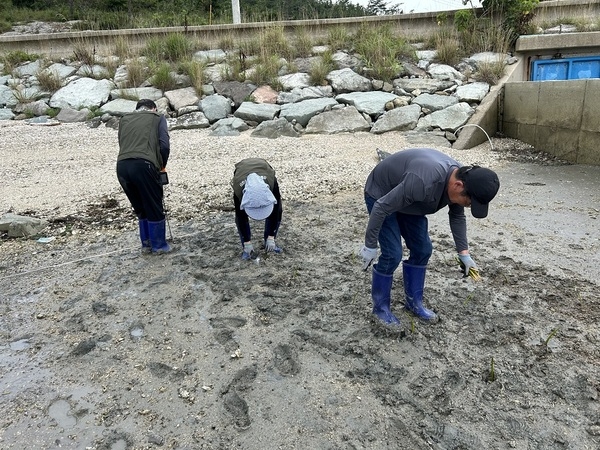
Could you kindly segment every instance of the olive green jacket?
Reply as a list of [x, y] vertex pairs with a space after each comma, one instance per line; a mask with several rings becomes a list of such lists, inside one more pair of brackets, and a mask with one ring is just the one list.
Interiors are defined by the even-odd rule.
[[263, 178], [271, 190], [273, 190], [275, 179], [275, 172], [274, 170], [267, 161], [261, 158], [249, 158], [238, 162], [235, 166], [234, 174], [232, 182], [232, 186], [234, 190], [234, 194], [237, 198], [242, 199], [243, 191], [247, 176], [251, 173], [255, 173]]
[[160, 171], [164, 166], [163, 159], [160, 152], [159, 133], [159, 127], [160, 115], [152, 111], [142, 110], [127, 114], [121, 118], [119, 123], [118, 138], [120, 150], [117, 161], [128, 159], [140, 158], [150, 161]]

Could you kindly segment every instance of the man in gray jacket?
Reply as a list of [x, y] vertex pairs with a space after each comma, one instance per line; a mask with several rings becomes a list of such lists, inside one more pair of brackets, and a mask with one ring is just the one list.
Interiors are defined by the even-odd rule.
[[377, 242], [381, 248], [381, 254], [373, 268], [372, 285], [373, 314], [382, 322], [388, 325], [399, 325], [400, 321], [391, 311], [391, 290], [394, 272], [402, 260], [402, 238], [409, 251], [408, 258], [402, 262], [405, 297], [405, 308], [420, 319], [429, 322], [437, 322], [438, 315], [423, 305], [423, 296], [426, 268], [433, 249], [428, 232], [428, 221], [426, 215], [434, 213], [447, 206], [449, 210], [449, 222], [461, 267], [466, 275], [477, 266], [469, 254], [464, 207], [470, 207], [472, 215], [477, 218], [485, 218], [488, 213], [488, 204], [499, 191], [499, 180], [495, 172], [479, 166], [464, 166], [445, 154], [436, 150], [423, 148], [400, 151], [387, 157], [374, 168], [367, 179], [364, 192], [369, 218], [365, 236], [365, 243], [360, 253], [365, 271], [377, 257]]

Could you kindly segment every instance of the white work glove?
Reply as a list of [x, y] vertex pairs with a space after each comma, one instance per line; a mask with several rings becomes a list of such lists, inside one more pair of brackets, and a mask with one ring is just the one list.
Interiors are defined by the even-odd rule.
[[365, 246], [364, 245], [360, 251], [359, 250], [359, 255], [362, 259], [363, 266], [362, 267], [363, 271], [366, 271], [368, 268], [373, 262], [377, 257], [377, 248], [369, 248]]
[[464, 255], [460, 254], [458, 254], [459, 263], [464, 276], [469, 276], [469, 273], [471, 269], [478, 270], [476, 264], [473, 260], [469, 254]]
[[276, 245], [274, 237], [268, 237], [265, 242], [265, 250], [268, 252], [278, 253], [276, 254], [282, 253], [282, 249]]
[[254, 253], [253, 243], [244, 243], [243, 246], [242, 260], [248, 260], [253, 259]]

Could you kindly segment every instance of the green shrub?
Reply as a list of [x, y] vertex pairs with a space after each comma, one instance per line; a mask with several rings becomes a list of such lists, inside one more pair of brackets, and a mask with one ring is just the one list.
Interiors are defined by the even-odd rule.
[[500, 79], [504, 76], [505, 68], [505, 64], [503, 59], [499, 61], [492, 62], [486, 63], [479, 63], [477, 72], [473, 76], [475, 80], [485, 82], [491, 85], [496, 85]]
[[8, 53], [2, 57], [2, 62], [8, 67], [13, 68], [24, 62], [34, 61], [40, 58], [39, 55], [35, 54], [28, 53], [23, 51], [18, 50], [14, 51]]
[[126, 65], [127, 73], [127, 85], [130, 87], [137, 87], [141, 85], [149, 76], [149, 70], [147, 66], [139, 59], [135, 59], [137, 60], [133, 60]]
[[175, 33], [167, 36], [164, 41], [164, 51], [165, 57], [168, 61], [175, 62], [189, 58], [192, 52], [192, 45], [189, 39], [184, 35]]
[[41, 87], [45, 92], [54, 93], [62, 87], [62, 81], [57, 73], [50, 71], [46, 69], [41, 71], [37, 74], [37, 79]]
[[328, 73], [335, 69], [335, 67], [332, 56], [331, 51], [326, 51], [312, 64], [309, 73], [312, 84], [317, 85], [327, 85], [326, 77]]
[[166, 63], [160, 63], [156, 69], [152, 78], [152, 84], [157, 88], [164, 91], [171, 90], [176, 87], [176, 82], [171, 73], [171, 66]]
[[294, 45], [295, 55], [297, 57], [307, 57], [311, 55], [312, 51], [313, 43], [312, 38], [303, 28], [299, 28], [301, 29], [296, 30], [296, 37]]
[[261, 51], [261, 56], [272, 55], [277, 55], [286, 58], [293, 56], [293, 50], [285, 36], [282, 26], [269, 26], [262, 30], [259, 34], [260, 47]]
[[495, 23], [500, 23], [501, 28], [509, 35], [508, 39], [512, 46], [520, 34], [527, 34], [531, 29], [532, 21], [534, 17], [534, 11], [540, 0], [482, 0], [482, 6], [484, 11], [484, 15], [492, 18]]
[[350, 34], [346, 28], [340, 26], [329, 30], [328, 34], [327, 43], [332, 51], [343, 50], [347, 49], [351, 46], [352, 38]]
[[197, 92], [202, 92], [202, 88], [205, 83], [205, 77], [204, 72], [206, 65], [199, 61], [192, 60], [188, 60], [180, 63], [180, 69], [185, 75], [189, 76], [193, 86]]
[[50, 118], [54, 118], [55, 117], [59, 114], [60, 110], [59, 108], [48, 108], [47, 110], [46, 108], [45, 114], [49, 116]]
[[[225, 51], [229, 50], [233, 50], [235, 47], [235, 41], [233, 36], [229, 35], [224, 37], [219, 40], [218, 47], [224, 50]], [[207, 49], [209, 48], [204, 48]]]
[[165, 60], [165, 51], [164, 46], [162, 40], [156, 37], [152, 37], [147, 39], [144, 47], [141, 52], [141, 54], [147, 57], [151, 62], [158, 63]]
[[354, 47], [356, 52], [360, 54], [367, 69], [375, 78], [379, 78], [386, 81], [390, 81], [398, 75], [401, 69], [400, 58], [409, 58], [416, 61], [415, 49], [408, 42], [405, 38], [394, 36], [389, 26], [375, 27], [362, 26], [359, 30], [354, 39]]
[[454, 20], [454, 26], [457, 31], [462, 32], [471, 32], [475, 29], [476, 19], [475, 15], [473, 11], [474, 10], [466, 9], [455, 11]]
[[93, 48], [92, 46], [91, 50], [85, 42], [76, 42], [73, 47], [73, 51], [75, 60], [82, 62], [84, 65], [93, 66], [95, 62], [95, 57]]
[[250, 78], [252, 82], [258, 85], [265, 84], [271, 85], [273, 88], [277, 83], [277, 79], [280, 67], [280, 58], [276, 55], [272, 55], [265, 58], [261, 58], [255, 66]]
[[116, 56], [123, 60], [128, 59], [131, 55], [131, 46], [129, 41], [123, 36], [118, 36], [115, 40], [114, 46], [115, 48], [114, 52]]
[[459, 62], [462, 56], [461, 45], [458, 33], [448, 28], [441, 28], [435, 35], [435, 48], [437, 52], [437, 61], [441, 63], [453, 66]]
[[3, 18], [0, 18], [0, 33], [2, 33], [7, 32], [12, 30], [12, 26], [11, 22], [8, 21]]

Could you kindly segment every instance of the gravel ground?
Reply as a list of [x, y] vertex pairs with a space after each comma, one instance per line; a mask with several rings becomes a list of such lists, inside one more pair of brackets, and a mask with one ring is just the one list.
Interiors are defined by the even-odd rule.
[[[275, 140], [251, 138], [249, 131], [237, 137], [211, 137], [208, 130], [179, 131], [171, 132], [172, 152], [168, 167], [172, 185], [168, 187], [169, 208], [186, 216], [220, 207], [230, 206], [230, 180], [235, 162], [247, 157], [262, 157], [271, 162], [281, 180], [292, 180], [281, 185], [283, 198], [294, 201], [307, 200], [321, 194], [332, 194], [346, 190], [360, 190], [376, 159], [376, 148], [391, 152], [407, 147], [403, 134], [394, 132], [377, 135], [366, 133], [335, 135], [306, 135], [299, 139], [282, 137]], [[3, 195], [1, 210], [6, 211], [12, 208], [16, 211], [32, 210], [44, 215], [70, 214], [85, 205], [92, 197], [113, 196], [123, 202], [125, 198], [115, 177], [115, 163], [118, 147], [115, 130], [104, 127], [92, 130], [81, 124], [62, 124], [58, 126], [30, 126], [20, 122], [0, 121], [0, 134], [8, 144], [3, 151], [6, 155], [1, 174], [19, 195]], [[529, 147], [514, 140], [496, 140], [493, 153], [487, 143], [468, 151], [439, 148], [466, 164], [478, 164], [493, 168], [503, 164], [502, 155], [504, 150], [524, 149]], [[16, 158], [19, 164], [14, 164], [9, 158]], [[50, 150], [53, 157], [47, 158]]]
[[[356, 254], [362, 243], [367, 219], [361, 188], [368, 173], [376, 163], [376, 147], [392, 153], [407, 147], [403, 133], [318, 135], [270, 140], [249, 137], [211, 137], [207, 130], [173, 131], [166, 200], [176, 252], [158, 257], [140, 254], [135, 218], [116, 180], [117, 131], [105, 128], [89, 129], [83, 124], [46, 127], [0, 121], [2, 193], [0, 211], [46, 218], [50, 223], [43, 236], [56, 238], [46, 245], [28, 238], [0, 239], [0, 449], [307, 449], [600, 449], [598, 278], [600, 274], [600, 167], [565, 165], [516, 141], [499, 138], [470, 150], [441, 149], [466, 164], [480, 164], [498, 171], [502, 187], [485, 220], [468, 219], [471, 250], [484, 278], [480, 283], [460, 277], [445, 212], [430, 216], [430, 230], [434, 248], [425, 289], [426, 301], [442, 319], [437, 325], [420, 324], [404, 311], [401, 274], [395, 275], [392, 308], [403, 322], [403, 332], [383, 328], [371, 319], [370, 274], [362, 272]], [[234, 162], [249, 156], [265, 157], [278, 172], [285, 212], [277, 243], [285, 249], [282, 255], [262, 255], [256, 262], [242, 261], [233, 218], [230, 183]], [[260, 224], [252, 224], [255, 236], [261, 236]]]

